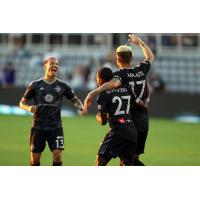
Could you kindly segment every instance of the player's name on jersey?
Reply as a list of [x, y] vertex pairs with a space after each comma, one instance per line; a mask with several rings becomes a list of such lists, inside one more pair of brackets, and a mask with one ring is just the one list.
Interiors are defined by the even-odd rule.
[[144, 76], [145, 76], [143, 72], [141, 71], [137, 72], [136, 74], [132, 73], [127, 73], [127, 76], [130, 77], [136, 77], [134, 78], [139, 77], [137, 78]]
[[107, 91], [106, 90], [107, 94], [115, 92], [121, 92], [122, 93], [127, 92], [127, 88], [118, 88], [120, 89], [116, 89]]

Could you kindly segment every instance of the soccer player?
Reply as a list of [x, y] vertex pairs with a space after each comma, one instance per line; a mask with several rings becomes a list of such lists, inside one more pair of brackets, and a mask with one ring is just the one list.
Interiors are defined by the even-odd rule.
[[[31, 131], [30, 138], [30, 148], [31, 152], [30, 159], [30, 166], [40, 166], [40, 161], [41, 155], [45, 147], [47, 141], [50, 149], [53, 155], [53, 166], [61, 166], [62, 164], [61, 154], [64, 149], [64, 138], [62, 125], [61, 118], [61, 109], [63, 96], [70, 100], [74, 106], [80, 110], [84, 109], [82, 103], [76, 96], [73, 91], [66, 83], [62, 81], [57, 78], [57, 74], [59, 69], [59, 64], [58, 60], [54, 57], [49, 57], [44, 61], [44, 65], [45, 73], [44, 77], [38, 80], [31, 82], [28, 87], [23, 97], [20, 102], [20, 107], [30, 112], [34, 113], [34, 118]], [[29, 106], [29, 101], [33, 98], [34, 104]]]
[[[111, 129], [109, 131], [102, 142], [99, 148], [95, 163], [96, 166], [105, 166], [113, 158], [119, 157], [121, 166], [134, 166], [134, 155], [136, 150], [137, 136], [137, 132], [133, 122], [131, 120], [130, 112], [131, 96], [128, 88], [120, 87], [116, 89], [104, 91], [100, 93], [97, 100], [98, 106], [98, 112], [96, 116], [97, 121], [102, 125], [105, 125], [108, 121]], [[107, 68], [103, 68], [98, 71], [96, 76], [97, 84], [100, 86], [106, 82], [110, 81], [113, 76], [111, 69]]]
[[138, 37], [132, 34], [129, 34], [129, 42], [134, 44], [140, 47], [144, 55], [145, 60], [135, 67], [131, 67], [131, 62], [133, 57], [131, 48], [125, 45], [119, 46], [116, 51], [117, 57], [117, 63], [119, 70], [115, 72], [113, 78], [108, 82], [99, 87], [88, 94], [84, 102], [84, 113], [86, 113], [88, 108], [91, 104], [93, 97], [98, 95], [102, 91], [113, 89], [121, 86], [132, 87], [132, 92], [137, 98], [135, 102], [131, 107], [131, 111], [132, 119], [136, 127], [138, 134], [138, 140], [137, 151], [135, 157], [135, 165], [144, 165], [139, 159], [140, 154], [144, 153], [144, 149], [148, 131], [149, 128], [148, 111], [149, 92], [146, 77], [151, 65], [155, 58], [152, 52], [145, 42]]

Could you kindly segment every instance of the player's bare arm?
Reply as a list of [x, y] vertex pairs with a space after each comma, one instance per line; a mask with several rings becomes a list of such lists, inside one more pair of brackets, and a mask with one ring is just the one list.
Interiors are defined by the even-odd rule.
[[19, 104], [20, 108], [21, 108], [30, 112], [35, 113], [37, 109], [37, 106], [33, 105], [29, 105], [28, 102], [30, 101], [26, 100], [28, 99], [22, 98]]
[[119, 79], [115, 78], [114, 78], [110, 81], [105, 83], [99, 87], [91, 91], [87, 96], [84, 101], [84, 112], [87, 112], [88, 108], [90, 107], [92, 102], [92, 98], [96, 96], [101, 92], [108, 90], [111, 90], [116, 88], [120, 86], [121, 86], [121, 81]]
[[96, 118], [97, 121], [102, 125], [106, 125], [108, 118], [108, 113], [99, 113], [101, 112], [97, 113]]
[[144, 55], [145, 59], [152, 63], [155, 59], [155, 57], [152, 51], [151, 50], [145, 42], [140, 38], [133, 34], [129, 34], [128, 37], [129, 37], [128, 41], [131, 43], [132, 43], [140, 47], [141, 48]]
[[71, 101], [74, 106], [75, 107], [79, 109], [81, 112], [83, 109], [83, 105], [80, 99], [76, 96], [75, 97], [71, 99]]

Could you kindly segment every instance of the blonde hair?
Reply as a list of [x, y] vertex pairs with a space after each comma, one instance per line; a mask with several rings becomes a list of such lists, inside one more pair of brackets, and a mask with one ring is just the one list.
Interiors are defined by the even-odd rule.
[[44, 65], [50, 60], [54, 60], [54, 59], [58, 61], [59, 60], [55, 57], [49, 57], [45, 58], [45, 60], [43, 61], [43, 65]]
[[129, 46], [125, 45], [122, 45], [118, 47], [116, 51], [116, 53], [125, 52], [131, 52], [132, 54], [132, 50]]
[[120, 63], [126, 64], [130, 64], [133, 56], [132, 55], [132, 49], [126, 45], [122, 45], [118, 47], [116, 51], [117, 57], [117, 61]]

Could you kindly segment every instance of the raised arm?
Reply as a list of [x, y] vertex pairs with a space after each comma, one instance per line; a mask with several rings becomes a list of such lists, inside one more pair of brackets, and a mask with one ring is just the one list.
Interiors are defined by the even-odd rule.
[[96, 96], [101, 92], [108, 90], [111, 90], [116, 88], [120, 86], [121, 86], [121, 81], [119, 79], [115, 78], [112, 79], [108, 82], [105, 83], [99, 87], [91, 91], [89, 94], [90, 94], [91, 92], [92, 96]]
[[129, 42], [134, 44], [140, 47], [141, 48], [144, 55], [145, 59], [152, 63], [155, 59], [155, 57], [153, 53], [149, 47], [148, 46], [142, 39], [138, 37], [133, 34], [129, 34], [128, 36], [129, 38], [128, 40]]

